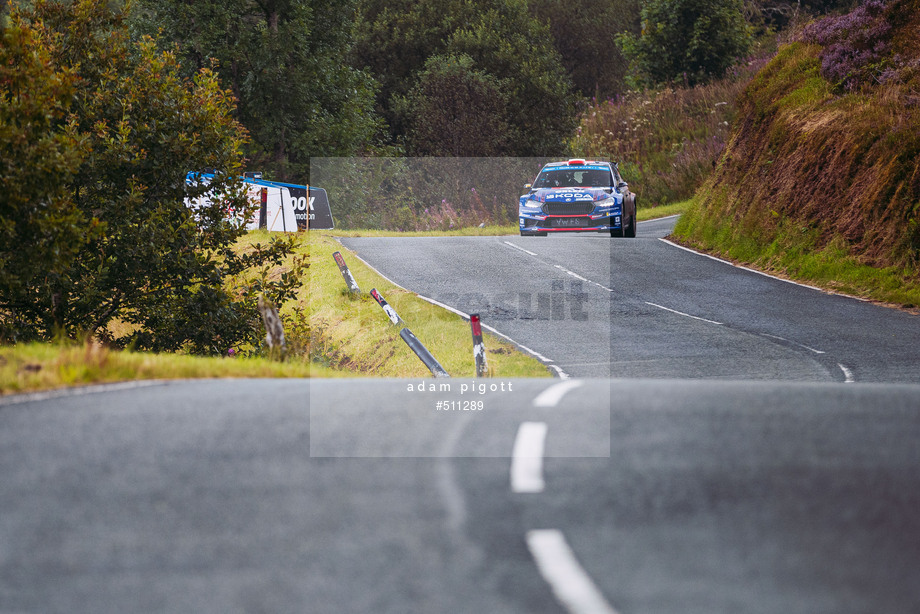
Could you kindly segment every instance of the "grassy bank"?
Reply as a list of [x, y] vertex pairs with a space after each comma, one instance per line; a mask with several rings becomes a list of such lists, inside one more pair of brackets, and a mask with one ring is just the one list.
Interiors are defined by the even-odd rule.
[[[674, 231], [682, 242], [776, 273], [834, 290], [904, 307], [920, 306], [920, 104], [920, 43], [914, 34], [920, 25], [920, 0], [894, 0], [873, 13], [862, 9], [815, 24], [798, 41], [785, 47], [751, 82], [741, 98], [738, 118], [729, 144], [716, 169]], [[861, 55], [834, 54], [836, 47], [860, 44], [866, 32], [872, 33], [871, 48]]]
[[879, 267], [866, 264], [850, 252], [841, 240], [820, 247], [820, 233], [789, 223], [781, 224], [770, 243], [735, 236], [730, 227], [699, 220], [708, 213], [690, 200], [691, 206], [678, 222], [673, 239], [687, 246], [788, 279], [809, 284], [830, 291], [867, 299], [891, 306], [911, 309], [920, 307], [920, 281], [913, 267], [896, 266]]
[[[326, 366], [366, 375], [385, 377], [429, 377], [430, 373], [399, 336], [400, 327], [392, 325], [381, 308], [368, 293], [374, 287], [390, 303], [412, 331], [453, 377], [475, 377], [470, 325], [459, 316], [418, 298], [414, 293], [398, 288], [381, 277], [338, 243], [330, 233], [312, 232], [305, 236], [310, 254], [309, 283], [288, 314], [300, 309], [311, 330], [310, 357]], [[487, 334], [485, 341], [488, 363], [493, 377], [543, 377], [551, 375], [544, 365], [497, 337]], [[362, 292], [359, 296], [346, 292], [345, 283], [331, 255], [336, 251], [341, 251]]]
[[692, 204], [692, 200], [686, 200], [678, 202], [654, 207], [640, 207], [637, 211], [637, 219], [640, 221], [646, 221], [683, 214]]
[[[306, 257], [309, 264], [303, 286], [295, 298], [281, 309], [289, 351], [286, 362], [275, 362], [259, 357], [200, 357], [178, 354], [159, 354], [113, 350], [97, 344], [73, 345], [38, 343], [0, 347], [0, 395], [75, 386], [135, 380], [162, 379], [254, 377], [428, 377], [432, 375], [399, 336], [399, 327], [393, 327], [378, 304], [367, 294], [374, 286], [392, 304], [411, 329], [453, 377], [474, 377], [475, 373], [469, 324], [457, 315], [422, 300], [413, 293], [394, 287], [343, 248], [330, 233], [315, 232], [298, 234], [295, 254], [283, 265], [267, 272], [269, 279], [290, 270], [293, 258]], [[546, 367], [505, 341], [486, 334], [487, 361], [493, 377], [550, 377]], [[349, 295], [331, 253], [342, 251], [363, 292], [359, 297]], [[457, 230], [458, 235], [505, 234], [518, 231], [514, 227]], [[268, 240], [268, 232], [252, 232], [240, 241], [240, 250]], [[348, 234], [382, 236], [386, 234], [363, 231]], [[258, 354], [258, 348], [242, 348], [242, 353]]]

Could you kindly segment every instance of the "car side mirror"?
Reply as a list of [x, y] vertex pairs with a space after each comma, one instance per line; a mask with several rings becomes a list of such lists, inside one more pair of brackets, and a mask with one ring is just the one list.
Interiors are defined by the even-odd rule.
[[625, 182], [621, 182], [617, 184], [616, 189], [619, 191], [621, 191], [627, 188], [628, 188], [628, 184]]
[[533, 184], [528, 183], [524, 185], [524, 189], [527, 190], [531, 189], [532, 185]]

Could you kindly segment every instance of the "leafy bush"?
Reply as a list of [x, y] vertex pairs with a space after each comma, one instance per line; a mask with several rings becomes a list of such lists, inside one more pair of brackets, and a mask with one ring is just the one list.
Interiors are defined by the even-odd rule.
[[405, 100], [400, 101], [402, 114], [409, 128], [406, 138], [407, 154], [419, 156], [466, 156], [477, 155], [492, 156], [505, 154], [511, 145], [507, 114], [507, 96], [497, 79], [477, 69], [469, 55], [435, 56], [429, 59], [416, 84]]
[[644, 0], [641, 4], [641, 33], [637, 36], [626, 32], [616, 37], [625, 57], [631, 62], [633, 72], [638, 81], [650, 85], [673, 81], [692, 85], [723, 76], [728, 68], [747, 53], [752, 43], [750, 29], [744, 17], [744, 5], [742, 0]]
[[562, 58], [562, 63], [576, 88], [584, 98], [607, 98], [624, 92], [627, 64], [615, 44], [615, 34], [622, 32], [639, 33], [639, 0], [528, 0], [531, 11], [540, 19], [548, 24], [555, 46]]
[[465, 158], [443, 157], [393, 158], [366, 158], [331, 158], [314, 160], [313, 173], [315, 181], [326, 189], [335, 207], [337, 226], [344, 229], [383, 229], [404, 231], [423, 230], [447, 230], [486, 225], [516, 224], [518, 198], [522, 194], [524, 184], [532, 181], [540, 169], [551, 158]]
[[[429, 130], [416, 122], [423, 121], [419, 113], [439, 119], [430, 113], [447, 95], [431, 90], [431, 82], [446, 79], [449, 73], [458, 79], [462, 70], [464, 87], [457, 92], [476, 90], [481, 118], [484, 112], [501, 114], [488, 122], [507, 128], [507, 138], [499, 139], [503, 154], [522, 156], [559, 155], [566, 151], [565, 141], [575, 127], [576, 97], [547, 27], [531, 15], [526, 0], [489, 0], [475, 3], [464, 0], [434, 0], [393, 4], [391, 0], [362, 0], [360, 20], [364, 25], [357, 32], [357, 40], [353, 54], [353, 66], [366, 70], [380, 82], [378, 103], [390, 130], [391, 141], [398, 144], [418, 142], [419, 132]], [[482, 149], [463, 148], [465, 155], [486, 155], [496, 150], [496, 143], [486, 140]], [[425, 103], [422, 98], [434, 96], [434, 100]], [[411, 99], [411, 105], [404, 104], [407, 96]]]
[[[232, 118], [233, 100], [210, 70], [202, 70], [192, 80], [185, 78], [175, 54], [158, 52], [150, 39], [130, 43], [124, 12], [109, 10], [106, 0], [78, 0], [68, 3], [35, 0], [31, 9], [13, 9], [0, 52], [11, 60], [0, 68], [0, 126], [22, 126], [36, 117], [36, 110], [22, 103], [24, 94], [39, 93], [44, 108], [30, 135], [19, 131], [15, 156], [4, 156], [3, 173], [24, 187], [2, 198], [2, 227], [10, 241], [0, 244], [0, 261], [18, 268], [14, 274], [0, 276], [0, 335], [21, 340], [90, 334], [117, 344], [161, 350], [185, 348], [198, 353], [218, 352], [258, 336], [247, 297], [232, 296], [223, 286], [227, 278], [280, 259], [292, 248], [289, 241], [276, 242], [254, 254], [238, 255], [231, 246], [246, 231], [226, 221], [228, 208], [243, 210], [250, 206], [233, 176], [241, 169], [245, 130]], [[185, 180], [188, 170], [214, 168], [219, 177], [208, 187], [225, 196], [192, 213], [183, 200], [209, 188], [188, 188]], [[265, 290], [284, 297], [296, 279], [273, 280]], [[20, 140], [25, 136], [35, 139], [36, 148]], [[23, 248], [34, 263], [21, 262]]]

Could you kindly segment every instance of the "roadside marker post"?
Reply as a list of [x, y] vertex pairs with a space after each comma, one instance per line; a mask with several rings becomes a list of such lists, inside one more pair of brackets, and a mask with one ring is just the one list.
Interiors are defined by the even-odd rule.
[[343, 257], [340, 252], [336, 251], [333, 256], [348, 287], [350, 293], [355, 294], [359, 294], [361, 290], [347, 266]]
[[277, 308], [271, 303], [266, 301], [261, 294], [258, 298], [258, 308], [262, 316], [266, 331], [266, 344], [272, 359], [284, 359], [286, 350], [286, 345], [284, 335], [283, 326], [279, 316]]
[[470, 319], [473, 343], [473, 350], [477, 377], [485, 377], [488, 372], [486, 361], [485, 351], [481, 326], [480, 314], [471, 314]]
[[400, 332], [400, 336], [415, 353], [436, 378], [451, 377], [426, 348], [408, 328], [403, 328]]
[[392, 323], [394, 325], [398, 325], [403, 322], [393, 307], [389, 305], [387, 301], [379, 293], [375, 287], [370, 292], [371, 296], [374, 298], [384, 311]]

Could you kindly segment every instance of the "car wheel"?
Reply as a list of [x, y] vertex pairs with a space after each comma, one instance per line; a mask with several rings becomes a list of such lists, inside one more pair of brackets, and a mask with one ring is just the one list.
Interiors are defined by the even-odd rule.
[[631, 199], [631, 207], [632, 211], [631, 220], [628, 228], [624, 227], [624, 237], [635, 238], [637, 230], [637, 196], [633, 195]]
[[630, 238], [636, 238], [636, 229], [637, 223], [636, 223], [635, 214], [632, 218], [628, 227], [624, 228], [623, 232], [623, 236]]

